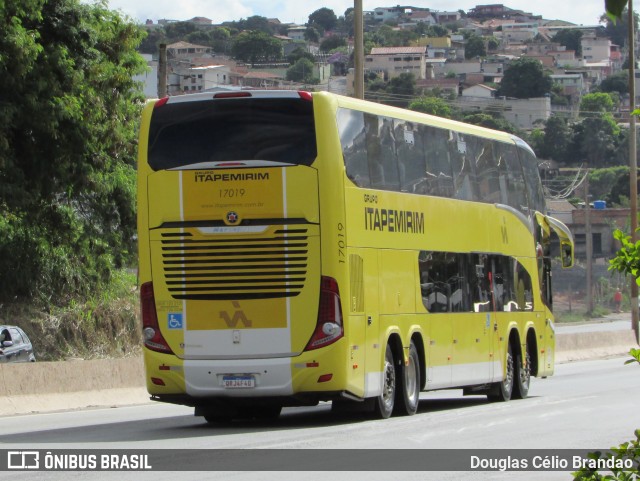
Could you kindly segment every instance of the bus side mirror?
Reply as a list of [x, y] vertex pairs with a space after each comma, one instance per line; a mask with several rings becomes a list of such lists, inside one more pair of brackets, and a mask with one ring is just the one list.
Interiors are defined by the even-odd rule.
[[571, 243], [565, 242], [561, 242], [561, 248], [562, 268], [568, 268], [573, 266], [573, 247]]

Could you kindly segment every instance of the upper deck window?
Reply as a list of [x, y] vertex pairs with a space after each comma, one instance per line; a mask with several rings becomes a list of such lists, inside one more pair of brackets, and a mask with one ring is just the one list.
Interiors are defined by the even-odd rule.
[[296, 98], [249, 98], [242, 98], [190, 101], [167, 103], [153, 111], [150, 127], [148, 161], [152, 169], [157, 170], [179, 168], [209, 162], [245, 161], [249, 167], [252, 161], [269, 161], [297, 165], [310, 165], [315, 159], [317, 152], [312, 102]]

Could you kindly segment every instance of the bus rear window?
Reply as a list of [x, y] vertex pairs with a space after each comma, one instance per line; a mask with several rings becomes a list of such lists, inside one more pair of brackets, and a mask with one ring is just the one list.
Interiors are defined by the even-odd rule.
[[154, 110], [151, 119], [149, 139], [148, 162], [153, 170], [184, 168], [201, 163], [244, 161], [249, 167], [252, 161], [269, 161], [297, 165], [311, 165], [317, 154], [312, 101], [290, 98], [238, 98], [168, 103]]

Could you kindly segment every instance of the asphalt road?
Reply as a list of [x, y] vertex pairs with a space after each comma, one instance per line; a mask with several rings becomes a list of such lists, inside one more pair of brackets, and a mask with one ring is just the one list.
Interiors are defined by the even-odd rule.
[[[534, 380], [529, 399], [495, 404], [480, 396], [464, 397], [456, 390], [422, 394], [419, 411], [415, 416], [376, 420], [355, 414], [336, 416], [327, 403], [311, 408], [285, 409], [279, 420], [266, 422], [240, 422], [227, 426], [210, 426], [193, 416], [190, 408], [158, 404], [116, 408], [8, 417], [0, 419], [0, 442], [3, 449], [90, 449], [100, 452], [110, 449], [166, 449], [169, 456], [176, 449], [230, 450], [251, 449], [315, 450], [321, 459], [329, 448], [340, 450], [360, 449], [421, 450], [427, 457], [432, 449], [470, 450], [491, 449], [560, 449], [564, 448], [605, 449], [632, 438], [634, 429], [640, 426], [637, 399], [640, 392], [640, 367], [623, 365], [625, 358], [558, 364], [554, 376], [544, 380]], [[399, 473], [379, 471], [364, 464], [357, 469], [371, 472], [258, 472], [252, 471], [187, 473], [193, 479], [243, 479], [314, 480], [329, 477], [333, 480], [366, 481], [393, 479], [413, 480], [436, 479], [571, 479], [569, 472], [453, 472], [414, 471]], [[175, 479], [183, 476], [174, 472], [133, 473], [44, 473], [0, 473], [0, 479], [150, 479]], [[237, 462], [251, 464], [251, 450]], [[327, 456], [326, 464], [331, 468], [332, 458]], [[383, 452], [383, 456], [393, 456], [393, 452]], [[281, 466], [288, 465], [285, 457]]]
[[610, 331], [631, 330], [631, 312], [623, 312], [621, 313], [612, 313], [600, 318], [585, 322], [568, 323], [556, 324], [556, 333], [562, 333], [598, 332], [605, 331]]

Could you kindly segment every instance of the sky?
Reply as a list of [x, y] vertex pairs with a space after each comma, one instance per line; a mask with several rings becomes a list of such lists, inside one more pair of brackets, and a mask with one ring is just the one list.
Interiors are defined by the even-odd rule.
[[[206, 17], [212, 20], [214, 24], [246, 18], [257, 15], [269, 18], [277, 18], [283, 23], [294, 23], [303, 24], [307, 22], [308, 16], [316, 10], [324, 7], [332, 9], [337, 16], [342, 16], [347, 8], [353, 7], [353, 0], [169, 0], [109, 0], [110, 9], [119, 10], [135, 20], [142, 22], [149, 18], [156, 22], [160, 19], [185, 20], [198, 16]], [[402, 3], [398, 0], [363, 0], [363, 10], [372, 10], [377, 7], [388, 7], [400, 4], [428, 8], [439, 11], [455, 11], [460, 9], [467, 10], [478, 5], [501, 3], [510, 8], [523, 10], [541, 16], [546, 19], [560, 19], [583, 25], [598, 24], [599, 18], [604, 11], [604, 0], [540, 0], [536, 1], [526, 0], [487, 1], [461, 0], [407, 0]]]

